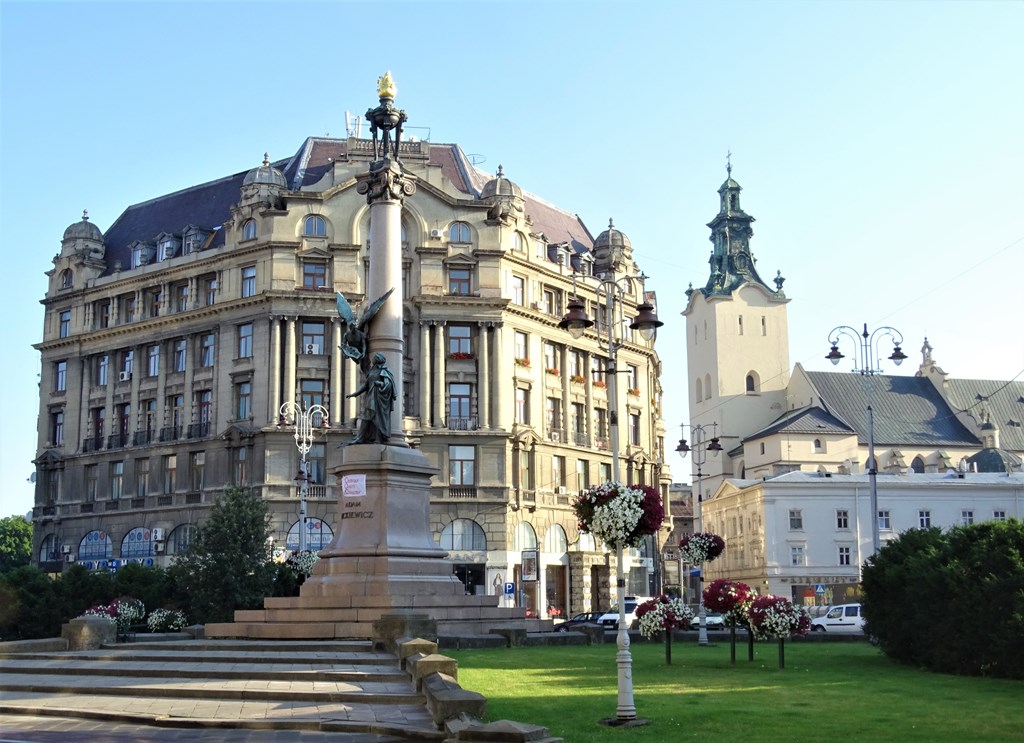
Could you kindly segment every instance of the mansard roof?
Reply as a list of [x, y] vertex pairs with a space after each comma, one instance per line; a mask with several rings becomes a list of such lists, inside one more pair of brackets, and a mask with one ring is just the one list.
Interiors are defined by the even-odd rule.
[[[980, 440], [966, 429], [929, 380], [919, 377], [876, 375], [869, 380], [873, 385], [874, 435], [876, 445], [979, 446]], [[848, 423], [856, 432], [860, 441], [867, 441], [868, 428], [866, 379], [859, 374], [831, 372], [807, 372], [810, 381], [819, 394], [826, 409], [838, 418]]]

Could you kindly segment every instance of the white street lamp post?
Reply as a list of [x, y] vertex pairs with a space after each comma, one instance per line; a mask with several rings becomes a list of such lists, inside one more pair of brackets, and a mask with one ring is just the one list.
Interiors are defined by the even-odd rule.
[[[619, 482], [619, 455], [617, 373], [617, 353], [623, 342], [615, 338], [614, 326], [623, 322], [622, 308], [627, 291], [633, 289], [633, 279], [628, 276], [618, 280], [600, 278], [597, 291], [604, 290], [607, 343], [609, 358], [607, 371], [610, 409], [609, 418], [609, 434], [611, 439], [612, 477], [614, 482]], [[632, 680], [632, 662], [625, 613], [624, 549], [622, 544], [616, 544], [616, 571], [617, 599], [619, 616], [617, 638], [618, 695], [617, 699], [616, 722], [622, 724], [636, 720]], [[567, 312], [559, 323], [559, 327], [567, 330], [574, 339], [582, 337], [585, 330], [595, 324], [585, 313], [584, 305], [575, 294], [575, 274], [574, 277], [574, 296], [567, 304]], [[637, 316], [628, 327], [638, 331], [645, 340], [652, 340], [657, 328], [663, 325], [657, 318], [652, 305], [644, 301], [637, 306]], [[619, 322], [615, 321], [617, 305]]]
[[280, 406], [278, 427], [285, 425], [294, 425], [294, 439], [300, 455], [300, 464], [296, 479], [299, 489], [299, 551], [307, 550], [307, 528], [306, 519], [309, 476], [307, 458], [308, 453], [312, 447], [316, 429], [328, 429], [328, 410], [323, 406], [315, 403], [306, 409], [293, 401], [287, 401]]
[[[696, 482], [697, 498], [695, 502], [695, 514], [696, 526], [695, 531], [702, 531], [702, 494], [701, 490], [702, 468], [707, 460], [707, 453], [711, 452], [712, 456], [717, 456], [722, 449], [717, 435], [717, 423], [711, 423], [711, 437], [707, 436], [707, 427], [700, 425], [689, 426], [681, 424], [682, 437], [676, 450], [684, 459], [691, 450], [693, 454], [692, 462], [697, 467]], [[706, 624], [706, 611], [703, 600], [704, 564], [699, 565], [700, 575], [700, 589], [698, 593], [698, 608], [699, 622], [698, 645], [709, 645]], [[692, 448], [686, 443], [686, 432], [688, 428], [691, 432], [694, 443]]]
[[858, 373], [864, 377], [866, 388], [868, 424], [868, 473], [869, 477], [872, 545], [872, 555], [877, 554], [880, 548], [879, 519], [877, 485], [877, 463], [875, 455], [873, 420], [873, 377], [877, 374], [881, 374], [882, 370], [878, 364], [878, 340], [887, 336], [893, 340], [894, 348], [889, 358], [897, 367], [907, 358], [900, 347], [903, 342], [903, 335], [897, 330], [889, 326], [880, 326], [870, 333], [864, 323], [863, 331], [859, 332], [849, 326], [838, 326], [829, 333], [830, 352], [826, 357], [833, 365], [837, 365], [844, 356], [838, 349], [839, 336], [845, 336], [855, 341], [853, 373]]

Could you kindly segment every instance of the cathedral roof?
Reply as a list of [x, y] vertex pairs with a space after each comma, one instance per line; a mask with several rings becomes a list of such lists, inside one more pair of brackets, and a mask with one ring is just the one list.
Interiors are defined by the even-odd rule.
[[961, 379], [949, 378], [943, 384], [947, 398], [952, 406], [958, 409], [968, 411], [976, 420], [982, 420], [982, 413], [987, 412], [989, 420], [998, 427], [1000, 444], [1005, 449], [1012, 451], [1024, 451], [1024, 381], [1006, 381]]
[[820, 435], [828, 434], [839, 435], [848, 435], [856, 433], [854, 429], [828, 411], [818, 407], [808, 407], [785, 413], [766, 427], [743, 438], [745, 442], [778, 433]]
[[967, 462], [969, 470], [984, 473], [998, 473], [1020, 471], [1022, 466], [1022, 459], [1011, 452], [998, 448], [986, 448], [968, 457]]

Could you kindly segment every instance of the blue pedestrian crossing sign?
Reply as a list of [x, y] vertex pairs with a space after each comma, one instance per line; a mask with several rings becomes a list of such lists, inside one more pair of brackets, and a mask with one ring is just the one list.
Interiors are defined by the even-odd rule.
[[819, 595], [823, 595], [827, 592], [824, 584], [819, 583], [814, 585], [814, 590], [815, 594]]

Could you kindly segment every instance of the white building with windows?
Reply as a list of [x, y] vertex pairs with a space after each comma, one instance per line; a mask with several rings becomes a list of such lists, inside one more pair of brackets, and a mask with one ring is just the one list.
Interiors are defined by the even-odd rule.
[[[342, 292], [358, 313], [367, 299], [369, 210], [353, 176], [366, 171], [373, 152], [367, 140], [312, 137], [291, 156], [130, 206], [104, 233], [85, 216], [66, 230], [50, 271], [42, 340], [34, 551], [40, 564], [54, 571], [72, 560], [98, 570], [129, 558], [159, 564], [184, 548], [211, 503], [230, 484], [256, 489], [272, 511], [275, 550], [296, 549], [300, 527], [314, 549], [332, 540], [336, 495], [328, 476], [337, 447], [355, 434], [357, 367], [340, 352], [343, 325], [336, 312], [335, 292]], [[594, 317], [600, 313], [597, 275], [637, 280], [622, 305], [627, 322], [646, 296], [627, 236], [611, 226], [595, 238], [577, 216], [531, 195], [503, 175], [480, 172], [456, 144], [402, 142], [402, 162], [420, 181], [402, 210], [405, 433], [439, 468], [430, 493], [434, 530], [469, 592], [494, 593], [514, 581], [517, 601], [541, 617], [608, 607], [613, 557], [579, 534], [569, 501], [574, 494], [611, 474], [607, 352], [597, 328], [578, 340], [556, 327], [574, 290]], [[628, 481], [653, 485], [667, 495], [659, 360], [653, 343], [627, 331], [619, 352], [622, 473]], [[299, 524], [296, 476], [300, 460], [289, 424], [279, 425], [279, 410], [285, 401], [326, 406], [330, 413], [310, 451], [307, 523]], [[657, 579], [659, 543], [629, 558], [630, 592], [646, 594]], [[539, 555], [537, 581], [522, 581], [523, 553]]]

